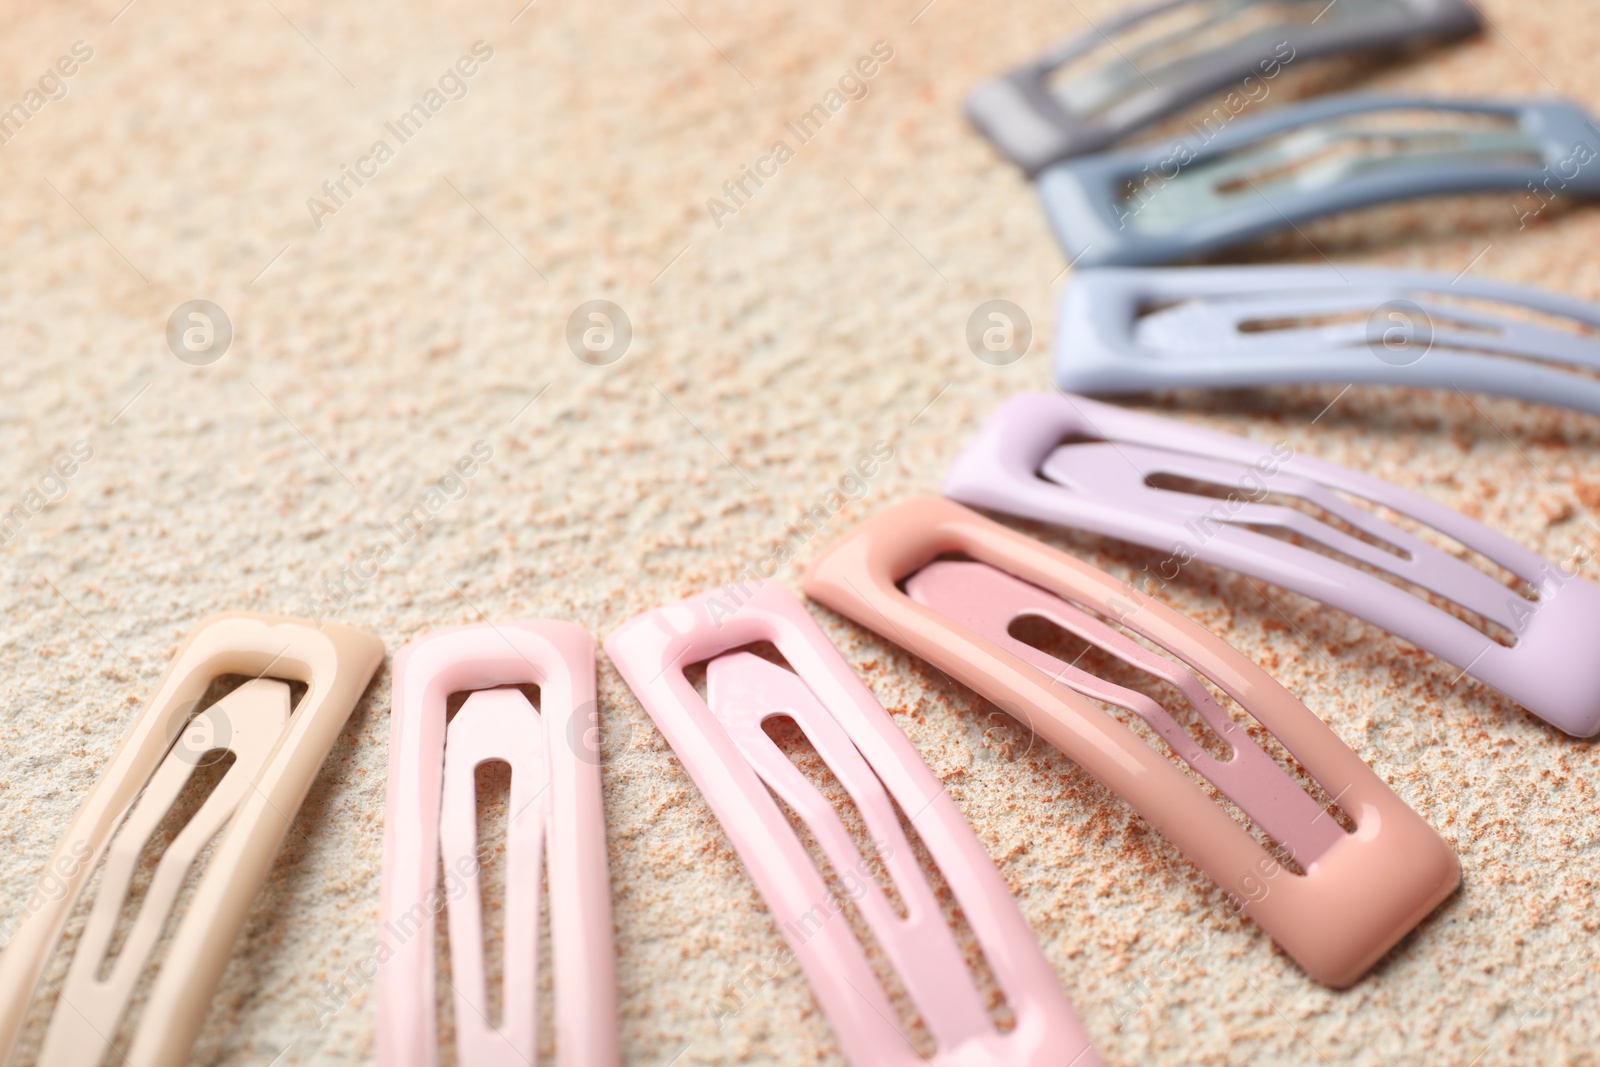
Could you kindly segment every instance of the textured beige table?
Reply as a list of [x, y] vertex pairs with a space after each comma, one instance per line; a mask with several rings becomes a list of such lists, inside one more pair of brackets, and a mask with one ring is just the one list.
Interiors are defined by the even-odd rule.
[[[0, 34], [0, 107], [10, 106], [80, 39], [93, 54], [0, 148], [0, 511], [28, 498], [55, 457], [82, 440], [94, 455], [0, 551], [8, 582], [0, 661], [0, 904], [9, 916], [185, 630], [210, 611], [324, 611], [381, 635], [391, 651], [428, 629], [490, 617], [566, 617], [601, 635], [631, 614], [724, 581], [762, 554], [878, 440], [897, 457], [779, 576], [792, 587], [816, 548], [886, 501], [929, 490], [971, 429], [1003, 396], [1043, 386], [1062, 262], [1028, 185], [962, 123], [963, 90], [1114, 5], [968, 2], [735, 4], [704, 0], [333, 6], [286, 0], [210, 5], [111, 1], [42, 11], [12, 3]], [[1461, 852], [1464, 888], [1352, 991], [1315, 987], [1250, 926], [1208, 918], [1218, 893], [1101, 788], [1049, 750], [1009, 759], [979, 702], [850, 623], [816, 612], [976, 825], [1108, 1063], [1600, 1063], [1594, 947], [1598, 756], [1413, 648], [1286, 593], [1194, 566], [1170, 596], [1270, 669], [1392, 782]], [[628, 1064], [842, 1063], [801, 976], [784, 970], [721, 1020], [715, 1014], [780, 939], [718, 827], [609, 664], [600, 666], [622, 1038]], [[381, 672], [326, 764], [240, 939], [195, 1057], [201, 1064], [358, 1063], [373, 1058], [373, 997], [348, 974], [375, 942], [390, 682]], [[1165, 399], [1182, 417], [1352, 463], [1460, 508], [1551, 556], [1566, 556], [1600, 512], [1596, 420], [1489, 398], [1338, 387]], [[1334, 259], [1471, 271], [1600, 298], [1600, 211], [1551, 208], [1520, 230], [1515, 202], [1494, 195], [1306, 227], [1307, 238]], [[1491, 3], [1494, 30], [1469, 44], [1352, 84], [1444, 92], [1564, 93], [1600, 109], [1600, 25], [1587, 2]], [[493, 457], [371, 580], [324, 594], [478, 440]], [[1036, 327], [1028, 357], [1002, 369], [978, 362], [962, 336], [971, 309], [993, 296], [1018, 302]], [[200, 368], [176, 360], [163, 334], [174, 307], [199, 297], [224, 307], [236, 333], [223, 359]], [[595, 298], [625, 308], [634, 337], [620, 362], [592, 367], [573, 358], [563, 335], [573, 308]], [[787, 128], [881, 40], [893, 57], [805, 143]], [[493, 52], [404, 144], [389, 129], [478, 40]], [[1114, 569], [1143, 566], [1143, 552], [1040, 532]], [[759, 165], [772, 176], [714, 219], [706, 201]], [[358, 165], [371, 176], [334, 202], [321, 189]], [[1303, 241], [1272, 254], [1321, 262]], [[1269, 106], [1315, 84], [1289, 78]]]

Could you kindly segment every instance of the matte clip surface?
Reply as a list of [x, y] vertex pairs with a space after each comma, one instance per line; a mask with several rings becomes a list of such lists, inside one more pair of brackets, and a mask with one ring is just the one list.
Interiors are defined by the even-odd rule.
[[[1450, 388], [1508, 396], [1600, 414], [1600, 312], [1600, 305], [1526, 286], [1426, 272], [1348, 267], [1278, 266], [1147, 269], [1105, 268], [1076, 272], [1061, 296], [1054, 373], [1057, 386], [1076, 393], [1127, 393], [1179, 387], [1232, 388], [1280, 384], [1378, 384]], [[1529, 322], [1529, 314], [1564, 319], [1570, 330]]]
[[[412, 641], [395, 658], [379, 937], [391, 951], [378, 976], [378, 1062], [384, 1067], [430, 1067], [438, 1061], [434, 930], [439, 907], [447, 910], [457, 1052], [462, 1064], [521, 1067], [538, 1060], [537, 991], [541, 871], [547, 860], [556, 1024], [556, 1063], [563, 1067], [605, 1067], [618, 1063], [613, 942], [599, 755], [588, 742], [595, 711], [594, 641], [578, 626], [560, 621], [516, 620], [446, 629]], [[508, 807], [501, 1023], [491, 1026], [485, 969], [475, 779], [478, 764], [502, 759], [512, 768]], [[471, 691], [447, 727], [445, 706], [451, 694]], [[537, 711], [517, 686], [539, 686]], [[442, 859], [446, 892], [437, 893]]]
[[[91, 872], [105, 859], [99, 886], [51, 1015], [38, 1063], [51, 1067], [97, 1064], [107, 1057], [139, 980], [146, 971], [191, 867], [203, 849], [219, 836], [157, 968], [128, 1049], [117, 1048], [118, 1061], [142, 1067], [185, 1064], [239, 931], [296, 811], [384, 654], [377, 638], [349, 627], [240, 612], [207, 617], [191, 631], [64, 834], [29, 905], [29, 915], [0, 955], [0, 1062], [11, 1058], [31, 1001]], [[105, 959], [140, 854], [197, 769], [229, 754], [235, 758], [161, 858], [114, 962]], [[212, 682], [227, 674], [253, 677], [199, 714], [192, 714]], [[291, 713], [287, 679], [305, 684], [308, 689]]]
[[[608, 654], [674, 750], [731, 840], [806, 975], [849, 1061], [859, 1067], [985, 1067], [1094, 1067], [1100, 1062], [1004, 882], [952, 800], [908, 741], [794, 596], [776, 584], [759, 583], [731, 613], [716, 593], [694, 597], [636, 616], [604, 641]], [[937, 1042], [937, 1052], [924, 1060], [892, 1021], [896, 1013], [848, 923], [816, 919], [841, 908], [776, 802], [774, 793], [803, 820], [840, 876], [881, 861], [905, 907], [901, 918], [871, 875], [860, 877], [856, 906]], [[1014, 1029], [999, 1032], [980, 999], [963, 956], [904, 834], [890, 798], [911, 818], [977, 938], [1016, 1017]], [[761, 729], [765, 718], [791, 716], [853, 799], [880, 851], [876, 861], [861, 854], [835, 809]], [[794, 669], [733, 649], [770, 641]], [[689, 684], [683, 667], [707, 659], [707, 700]]]
[[[1286, 443], [1272, 446], [1065, 394], [1026, 394], [1008, 401], [985, 423], [945, 476], [944, 493], [967, 504], [1093, 532], [1232, 569], [1321, 601], [1396, 634], [1477, 678], [1564, 731], [1584, 738], [1600, 731], [1600, 661], [1590, 647], [1600, 627], [1600, 588], [1454, 510], [1374, 477], [1294, 452]], [[1466, 561], [1383, 519], [1349, 497], [1371, 502], [1433, 529], [1506, 571], [1535, 591], [1531, 598]], [[1424, 589], [1485, 623], [1477, 626], [1412, 593], [1406, 586]], [[1297, 537], [1318, 549], [1289, 542], [1284, 536]]]
[[[1014, 715], [1117, 793], [1199, 866], [1314, 979], [1337, 988], [1351, 984], [1459, 885], [1459, 864], [1447, 845], [1311, 712], [1247, 658], [1200, 625], [1147, 597], [1132, 603], [1123, 582], [946, 500], [924, 497], [896, 504], [878, 513], [814, 561], [805, 578], [807, 594], [917, 655]], [[1044, 617], [1132, 666], [1176, 684], [1233, 755], [1216, 761], [1154, 700], [1073, 667], [1010, 636], [1010, 623], [1023, 616]], [[1230, 797], [1295, 858], [1304, 874], [1285, 868], [1168, 759], [1086, 697], [1135, 710], [1190, 765]], [[1270, 731], [1350, 817], [1357, 829], [1348, 834], [1217, 706], [1200, 679], [1208, 679]], [[1157, 656], [1095, 616], [1115, 619], [1171, 655]], [[939, 560], [955, 552], [967, 561]]]
[[[1445, 41], [1474, 33], [1481, 25], [1472, 6], [1461, 0], [1270, 0], [1168, 0], [1129, 13], [1068, 39], [1041, 57], [975, 89], [965, 101], [968, 118], [1029, 176], [1060, 160], [1094, 152], [1208, 94], [1251, 79], [1271, 79], [1287, 64], [1344, 53], [1367, 52], [1427, 41]], [[1099, 64], [1066, 81], [1063, 69], [1101, 50], [1112, 52]]]
[[1057, 236], [1074, 263], [1084, 267], [1164, 264], [1201, 256], [1325, 215], [1413, 197], [1497, 191], [1600, 196], [1600, 133], [1584, 110], [1562, 101], [1516, 103], [1343, 93], [1292, 105], [1183, 138], [1057, 164], [1039, 176], [1039, 194]]

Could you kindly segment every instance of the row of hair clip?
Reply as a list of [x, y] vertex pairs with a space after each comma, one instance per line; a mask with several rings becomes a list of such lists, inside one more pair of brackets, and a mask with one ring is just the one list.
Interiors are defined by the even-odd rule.
[[[1447, 508], [1337, 465], [1077, 398], [1043, 395], [1016, 398], [992, 416], [947, 475], [948, 496], [895, 503], [822, 552], [804, 577], [807, 595], [912, 653], [1005, 711], [1101, 781], [1160, 831], [1317, 982], [1348, 987], [1457, 888], [1461, 867], [1448, 845], [1312, 712], [1243, 653], [1141, 588], [979, 515], [958, 501], [1185, 553], [1301, 592], [1382, 626], [1455, 664], [1572, 735], [1600, 733], [1600, 668], [1577, 647], [1600, 624], [1600, 588]], [[843, 907], [783, 810], [806, 825], [833, 873], [875, 870], [849, 896], [931, 1035], [934, 1065], [1095, 1065], [1091, 1042], [992, 860], [924, 760], [793, 594], [772, 582], [716, 590], [641, 614], [613, 630], [604, 647], [728, 834], [853, 1065], [920, 1064], [856, 933], [821, 909]], [[379, 1063], [423, 1067], [438, 1060], [434, 931], [441, 911], [448, 926], [456, 1042], [463, 1063], [527, 1063], [537, 1050], [540, 883], [548, 885], [558, 1064], [603, 1066], [619, 1059], [593, 640], [571, 622], [514, 620], [449, 629], [413, 640], [395, 658], [376, 970]], [[65, 833], [0, 960], [0, 1053], [10, 1058], [78, 897], [102, 871], [38, 1053], [45, 1066], [101, 1062], [146, 971], [156, 971], [126, 1055], [138, 1065], [184, 1062], [253, 898], [320, 765], [384, 656], [378, 639], [342, 625], [231, 614], [206, 620], [187, 639]], [[511, 767], [499, 1023], [489, 1022], [474, 784], [476, 767], [494, 759]], [[107, 953], [137, 859], [194, 772], [231, 753], [234, 761], [162, 857], [118, 954]], [[839, 812], [762, 729], [775, 715], [792, 719], [846, 791], [878, 852], [865, 856]], [[906, 836], [914, 831], [966, 917], [1012, 1015], [998, 1027]], [[1521, 593], [1343, 498], [1346, 494], [1382, 505], [1457, 540], [1529, 584]], [[1041, 619], [1102, 654], [1091, 670], [1014, 635], [1019, 619]], [[1313, 505], [1319, 517], [1290, 505], [1194, 491], [1230, 483]], [[1182, 720], [1148, 694], [1149, 683], [1168, 683], [1188, 706]], [[172, 919], [189, 870], [214, 839], [195, 890]], [[1159, 746], [1104, 710], [1109, 705], [1143, 720]], [[158, 963], [154, 951], [169, 920], [175, 933]], [[1499, 640], [1482, 625], [1498, 621], [1515, 639]], [[703, 664], [704, 696], [688, 675]]]
[[[1445, 388], [1504, 395], [1600, 414], [1599, 306], [1533, 288], [1434, 273], [1341, 266], [1136, 269], [1195, 259], [1335, 213], [1418, 197], [1498, 191], [1516, 194], [1512, 212], [1523, 227], [1560, 196], [1600, 196], [1600, 127], [1580, 106], [1564, 101], [1473, 101], [1359, 93], [1336, 94], [1247, 114], [1289, 65], [1334, 56], [1379, 56], [1463, 38], [1480, 30], [1480, 18], [1468, 0], [1368, 0], [1331, 4], [1316, 0], [1166, 0], [1086, 32], [969, 94], [968, 117], [1010, 159], [1035, 178], [1046, 214], [1076, 271], [1061, 300], [1055, 384], [1074, 393], [1113, 394], [1177, 387], [1235, 388], [1275, 384], [1368, 383]], [[1226, 94], [1179, 135], [1113, 150], [1114, 144], [1218, 91]]]

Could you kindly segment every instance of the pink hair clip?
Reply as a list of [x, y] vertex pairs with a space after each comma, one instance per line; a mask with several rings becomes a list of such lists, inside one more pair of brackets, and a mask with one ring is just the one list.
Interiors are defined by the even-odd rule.
[[[1335, 987], [1349, 986], [1459, 885], [1460, 866], [1447, 844], [1316, 717], [1258, 666], [1196, 622], [1148, 598], [1132, 597], [1117, 579], [946, 500], [923, 497], [882, 510], [814, 561], [804, 580], [808, 595], [913, 652], [1018, 718], [1116, 792], [1200, 867], [1316, 980]], [[1154, 680], [1173, 684], [1206, 725], [1191, 732], [1151, 697], [1065, 662], [1012, 636], [1011, 625], [1023, 616], [1043, 619]], [[1298, 873], [1267, 851], [1170, 760], [1090, 700], [1116, 705], [1141, 716], [1175, 754], [1234, 803], [1301, 868]], [[1275, 736], [1355, 825], [1349, 833], [1283, 770], [1212, 697], [1206, 679]], [[1207, 734], [1231, 754], [1219, 761], [1198, 743]], [[1107, 619], [1161, 648], [1165, 656], [1149, 650]]]
[[[595, 706], [594, 642], [580, 627], [558, 621], [508, 621], [447, 629], [412, 641], [395, 657], [378, 960], [378, 1062], [385, 1067], [430, 1067], [438, 1061], [433, 931], [439, 910], [447, 910], [457, 1050], [462, 1064], [522, 1067], [538, 1058], [536, 1024], [541, 866], [547, 859], [557, 1025], [555, 1061], [563, 1067], [604, 1067], [618, 1063], [613, 947], [599, 760], [583, 744]], [[502, 1022], [490, 1024], [480, 899], [475, 779], [478, 764], [501, 759], [511, 766], [506, 862]], [[447, 726], [446, 703], [452, 693], [471, 692]], [[517, 686], [539, 686], [537, 711]], [[445, 889], [438, 891], [442, 857]]]
[[[1571, 735], [1587, 737], [1600, 732], [1600, 659], [1589, 653], [1589, 641], [1600, 625], [1600, 588], [1447, 507], [1376, 478], [1327, 462], [1243, 439], [1070, 395], [1030, 394], [1008, 400], [985, 424], [948, 471], [943, 486], [946, 495], [971, 505], [1098, 533], [1165, 551], [1178, 566], [1196, 558], [1293, 590], [1380, 626], [1455, 665]], [[1383, 518], [1357, 501], [1385, 507], [1457, 542], [1509, 574], [1520, 589]], [[1429, 602], [1426, 593], [1447, 603], [1453, 611]]]
[[[879, 1067], [1006, 1065], [1011, 1067], [1097, 1067], [1099, 1060], [1004, 882], [959, 811], [913, 747], [792, 594], [772, 583], [735, 589], [733, 609], [714, 593], [691, 598], [631, 618], [605, 640], [606, 651], [686, 768], [728, 835], [797, 958], [851, 1063]], [[878, 857], [905, 907], [899, 915], [873, 877], [858, 879], [850, 895], [939, 1046], [930, 1059], [917, 1054], [893, 1022], [894, 1010], [848, 923], [825, 921], [839, 906], [773, 796], [804, 820], [835, 872], [849, 872], [867, 863], [838, 814], [763, 730], [766, 718], [791, 716], [848, 792], [874, 840], [883, 842]], [[907, 840], [890, 798], [912, 819], [975, 933], [1016, 1018], [1009, 1033], [996, 1029]], [[739, 648], [764, 640], [777, 647], [792, 671]], [[685, 677], [685, 666], [707, 660], [705, 700]]]

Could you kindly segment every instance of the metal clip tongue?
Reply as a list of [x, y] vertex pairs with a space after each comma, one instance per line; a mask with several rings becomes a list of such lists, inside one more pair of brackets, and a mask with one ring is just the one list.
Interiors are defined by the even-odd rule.
[[[1472, 6], [1461, 0], [1286, 0], [1165, 0], [1094, 27], [970, 94], [965, 104], [969, 119], [1030, 176], [1060, 160], [1099, 151], [1132, 132], [1215, 91], [1237, 86], [1246, 94], [1278, 75], [1286, 65], [1332, 55], [1375, 51], [1418, 42], [1451, 40], [1478, 31], [1480, 22]], [[1102, 63], [1075, 77], [1063, 77], [1101, 48], [1109, 52]]]
[[[1417, 271], [1325, 266], [1102, 269], [1077, 272], [1061, 298], [1054, 376], [1059, 387], [1078, 393], [1126, 393], [1178, 387], [1233, 388], [1278, 384], [1380, 384], [1449, 388], [1503, 395], [1600, 414], [1600, 305], [1527, 286]], [[1568, 330], [1528, 322], [1528, 313], [1565, 320]]]
[[[906, 582], [906, 591], [914, 601], [931, 607], [1037, 667], [1081, 695], [1132, 711], [1146, 721], [1175, 752], [1224, 793], [1303, 866], [1312, 866], [1345, 835], [1341, 827], [1272, 760], [1218, 704], [1198, 678], [1175, 662], [1146, 649], [1112, 627], [1058, 597], [982, 563], [939, 561], [922, 568]], [[1105, 680], [1017, 639], [1007, 631], [1014, 620], [1027, 614], [1044, 618], [1150, 675], [1175, 685], [1233, 753], [1225, 762], [1205, 751], [1162, 705], [1149, 696]]]
[[[1295, 452], [1286, 444], [1269, 446], [1071, 395], [1032, 394], [1015, 397], [994, 413], [951, 467], [943, 483], [946, 494], [964, 503], [1098, 533], [1154, 548], [1182, 561], [1201, 559], [1312, 597], [1403, 637], [1493, 687], [1562, 730], [1584, 738], [1600, 731], [1600, 660], [1588, 653], [1591, 635], [1600, 630], [1600, 588], [1445, 506], [1376, 478]], [[1510, 588], [1489, 573], [1380, 517], [1349, 497], [1387, 508], [1459, 543], [1528, 586], [1532, 595]], [[1413, 588], [1432, 594], [1482, 622], [1479, 626], [1419, 596]]]
[[[734, 608], [716, 593], [683, 600], [630, 619], [604, 641], [611, 659], [658, 726], [724, 828], [798, 961], [851, 1063], [863, 1067], [1095, 1067], [1100, 1062], [996, 868], [955, 806], [913, 747], [792, 594], [775, 584], [732, 588]], [[924, 1059], [893, 1022], [895, 1011], [848, 922], [837, 917], [846, 904], [830, 889], [773, 797], [777, 797], [807, 825], [938, 1046]], [[1006, 1033], [995, 1026], [901, 826], [895, 804], [911, 821], [960, 906], [1011, 1009], [1016, 1024]], [[762, 729], [764, 719], [791, 716], [854, 802], [879, 853], [870, 859], [860, 852], [838, 813]], [[874, 874], [860, 874], [867, 864], [881, 864], [905, 909], [903, 917], [892, 907]], [[761, 640], [775, 645], [793, 671], [739, 649]], [[707, 696], [703, 701], [684, 676], [685, 666], [705, 660]]]
[[1542, 195], [1600, 196], [1600, 133], [1584, 110], [1567, 102], [1507, 103], [1345, 93], [1288, 106], [1179, 139], [1057, 164], [1039, 176], [1039, 194], [1057, 235], [1073, 262], [1084, 267], [1163, 264], [1201, 256], [1325, 215], [1408, 198], [1456, 193], [1536, 190]]
[[[1456, 888], [1460, 867], [1447, 845], [1314, 715], [1252, 662], [1203, 627], [1079, 560], [1048, 548], [944, 499], [907, 500], [881, 511], [815, 559], [804, 580], [808, 595], [915, 653], [1019, 719], [1118, 794], [1201, 868], [1312, 977], [1335, 988], [1351, 984]], [[1155, 701], [1068, 665], [1008, 635], [1011, 622], [1027, 614], [1044, 617], [1117, 658], [1179, 687], [1234, 752], [1231, 761], [1215, 760]], [[1292, 853], [1304, 873], [1290, 871], [1167, 758], [1085, 697], [1120, 705], [1144, 717], [1172, 748]], [[1356, 825], [1348, 834], [1219, 708], [1199, 680], [1207, 679], [1270, 731]], [[1173, 658], [1150, 652], [1102, 620], [1114, 619]], [[970, 561], [942, 560], [957, 553]]]

